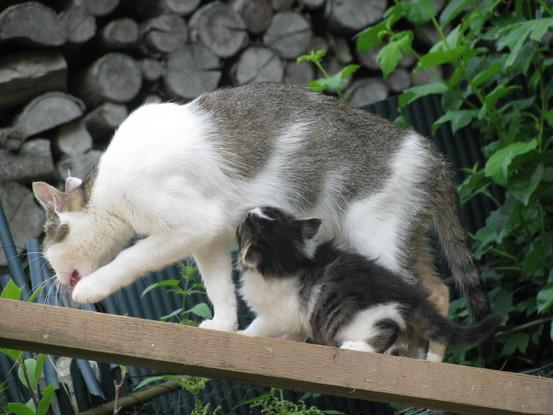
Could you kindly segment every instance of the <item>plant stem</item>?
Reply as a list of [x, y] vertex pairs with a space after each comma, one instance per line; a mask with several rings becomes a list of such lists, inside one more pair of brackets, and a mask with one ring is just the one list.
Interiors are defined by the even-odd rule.
[[20, 356], [19, 366], [21, 367], [27, 384], [28, 388], [31, 392], [31, 396], [36, 408], [38, 409], [40, 398], [37, 393], [32, 387], [27, 369], [24, 358]]
[[518, 326], [513, 327], [505, 331], [504, 333], [511, 333], [527, 329], [528, 328], [553, 320], [553, 316], [548, 316], [550, 317], [546, 317], [528, 322]]

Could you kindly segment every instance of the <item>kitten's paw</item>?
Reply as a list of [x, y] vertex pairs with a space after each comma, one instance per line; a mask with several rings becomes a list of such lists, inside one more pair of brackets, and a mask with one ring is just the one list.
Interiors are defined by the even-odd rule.
[[252, 337], [256, 335], [252, 333], [247, 331], [248, 330], [239, 330], [235, 333], [242, 335]]
[[105, 285], [98, 282], [89, 277], [85, 277], [78, 282], [74, 289], [72, 293], [72, 299], [76, 302], [82, 304], [89, 304], [96, 303], [104, 299], [112, 293], [107, 289]]
[[232, 320], [213, 319], [211, 320], [205, 320], [200, 323], [199, 327], [201, 328], [222, 331], [231, 332], [235, 332], [237, 329], [237, 322]]

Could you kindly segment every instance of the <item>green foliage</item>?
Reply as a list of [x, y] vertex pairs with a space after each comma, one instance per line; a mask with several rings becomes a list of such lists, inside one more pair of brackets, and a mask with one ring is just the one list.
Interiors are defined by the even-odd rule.
[[[398, 1], [387, 11], [383, 20], [359, 33], [356, 39], [358, 50], [364, 51], [377, 46], [381, 48], [379, 63], [385, 77], [392, 72], [401, 56], [409, 54], [416, 58], [417, 64], [414, 71], [426, 70], [436, 79], [435, 83], [409, 88], [398, 98], [401, 109], [425, 95], [437, 94], [441, 96], [444, 115], [434, 122], [433, 130], [450, 127], [453, 133], [470, 126], [486, 141], [483, 150], [487, 163], [465, 169], [466, 178], [458, 189], [462, 203], [466, 203], [478, 195], [490, 199], [496, 208], [487, 218], [485, 226], [473, 235], [475, 254], [482, 264], [484, 278], [491, 289], [488, 293], [493, 310], [506, 314], [505, 327], [495, 336], [497, 355], [492, 365], [505, 366], [522, 370], [529, 366], [542, 364], [553, 358], [553, 350], [550, 346], [553, 333], [553, 176], [553, 79], [553, 54], [550, 39], [553, 29], [553, 7], [546, 0], [503, 2], [496, 0], [451, 0], [439, 15], [427, 1]], [[430, 22], [441, 38], [430, 50], [421, 50], [409, 25]], [[450, 361], [479, 365], [474, 348], [460, 348], [449, 351]], [[451, 303], [451, 316], [464, 323], [470, 322], [463, 298]], [[442, 67], [440, 74], [432, 68]]]
[[257, 408], [264, 415], [334, 415], [342, 414], [341, 412], [332, 410], [327, 411], [319, 409], [313, 406], [307, 406], [305, 402], [301, 399], [297, 402], [293, 402], [284, 398], [284, 390], [272, 388], [269, 392], [249, 400], [241, 402], [241, 405], [247, 405], [253, 408]]
[[[43, 388], [39, 387], [39, 383], [43, 373], [43, 368], [47, 357], [43, 354], [39, 354], [34, 358], [30, 358], [24, 359], [22, 351], [6, 348], [0, 348], [0, 352], [9, 358], [14, 364], [13, 368], [16, 369], [19, 382], [28, 389], [32, 397], [27, 403], [11, 402], [6, 403], [4, 407], [7, 413], [18, 415], [46, 415], [50, 405], [55, 389], [55, 385], [48, 385]], [[21, 300], [23, 289], [16, 284], [10, 279], [0, 294], [0, 298], [5, 298], [15, 300]], [[40, 292], [40, 290], [35, 290], [29, 297], [27, 301], [34, 301]], [[0, 386], [0, 396], [2, 391], [3, 382]], [[0, 405], [2, 401], [0, 398]]]
[[297, 63], [306, 62], [310, 62], [319, 70], [323, 77], [312, 81], [307, 85], [312, 89], [318, 92], [336, 92], [339, 97], [343, 100], [345, 100], [342, 93], [346, 86], [348, 85], [350, 77], [359, 69], [359, 65], [353, 64], [347, 65], [334, 75], [329, 75], [323, 64], [323, 59], [327, 52], [323, 50], [318, 50], [316, 51], [312, 51], [308, 54], [301, 55], [297, 59]]

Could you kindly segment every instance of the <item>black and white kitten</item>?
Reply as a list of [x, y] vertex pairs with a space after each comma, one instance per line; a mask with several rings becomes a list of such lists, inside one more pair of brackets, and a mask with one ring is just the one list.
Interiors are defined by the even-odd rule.
[[491, 335], [502, 322], [501, 316], [492, 314], [476, 325], [465, 327], [455, 324], [439, 313], [434, 304], [429, 301], [427, 289], [420, 282], [408, 283], [400, 276], [361, 256], [336, 248], [331, 241], [315, 247], [311, 241], [321, 226], [321, 219], [298, 220], [277, 208], [265, 207], [251, 210], [237, 229], [237, 236], [240, 246], [239, 260], [242, 273], [241, 295], [257, 316], [241, 334], [254, 336], [282, 337], [302, 341], [308, 338], [317, 343], [349, 349], [382, 353], [396, 353], [409, 336], [416, 333], [424, 338], [446, 345], [460, 345], [480, 341]]

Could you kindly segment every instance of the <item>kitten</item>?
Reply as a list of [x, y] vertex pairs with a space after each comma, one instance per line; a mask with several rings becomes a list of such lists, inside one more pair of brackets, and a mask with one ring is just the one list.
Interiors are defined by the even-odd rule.
[[236, 231], [240, 247], [239, 260], [242, 273], [240, 291], [245, 301], [256, 315], [254, 320], [241, 334], [255, 336], [284, 337], [301, 341], [308, 337], [315, 343], [356, 350], [383, 353], [397, 352], [411, 332], [444, 345], [461, 345], [480, 341], [491, 335], [501, 323], [502, 317], [494, 313], [476, 325], [465, 327], [456, 324], [441, 315], [428, 298], [429, 293], [420, 282], [408, 283], [400, 276], [362, 256], [339, 249], [329, 241], [314, 248], [312, 241], [322, 222], [318, 219], [298, 220], [278, 209], [267, 207], [252, 209]]
[[[214, 310], [213, 320], [203, 322], [201, 327], [224, 330], [236, 330], [236, 297], [231, 277], [232, 262], [230, 253], [236, 227], [246, 212], [255, 206], [270, 205], [284, 209], [296, 215], [320, 217], [325, 221], [315, 239], [335, 239], [353, 251], [376, 260], [379, 264], [411, 281], [422, 280], [432, 293], [432, 299], [443, 314], [447, 314], [448, 290], [434, 271], [430, 232], [436, 230], [456, 281], [465, 295], [472, 314], [478, 319], [490, 313], [486, 295], [458, 216], [458, 201], [448, 164], [428, 139], [368, 113], [348, 106], [335, 99], [306, 89], [284, 84], [261, 83], [215, 91], [184, 105], [172, 103], [150, 104], [138, 108], [121, 124], [95, 169], [84, 179], [68, 178], [64, 192], [42, 182], [33, 185], [36, 197], [47, 212], [44, 252], [60, 281], [72, 289], [73, 300], [82, 303], [97, 302], [143, 275], [192, 255], [198, 265]], [[122, 248], [136, 235], [143, 237], [131, 247]], [[431, 345], [434, 354], [439, 355], [444, 352]]]

